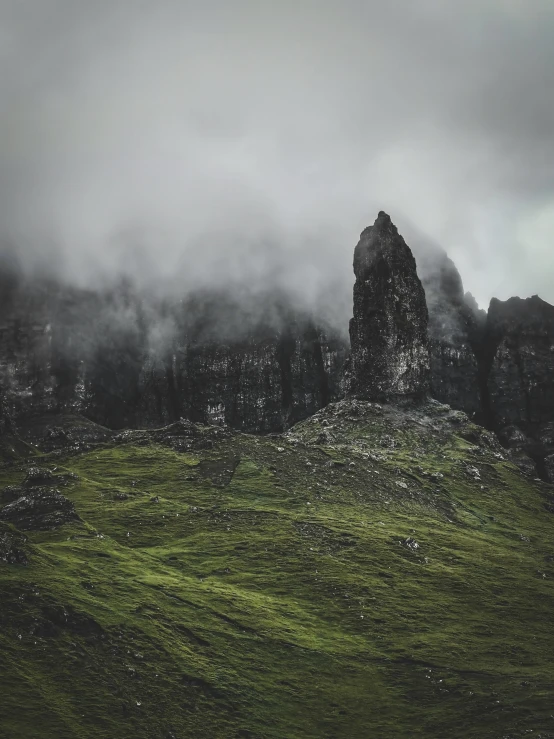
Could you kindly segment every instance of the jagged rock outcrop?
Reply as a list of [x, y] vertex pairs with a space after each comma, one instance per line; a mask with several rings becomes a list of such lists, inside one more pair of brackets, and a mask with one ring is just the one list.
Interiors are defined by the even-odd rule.
[[425, 291], [429, 315], [429, 340], [431, 375], [431, 393], [434, 398], [465, 412], [477, 421], [483, 422], [480, 364], [479, 360], [486, 313], [480, 310], [470, 294], [465, 294], [461, 277], [452, 260], [442, 250], [432, 249], [416, 255], [418, 271]]
[[[420, 248], [417, 252], [417, 278], [411, 252], [386, 214], [380, 213], [374, 226], [364, 231], [355, 252], [354, 316], [350, 324], [351, 349], [349, 386], [353, 394], [368, 398], [416, 395], [426, 387], [428, 366], [430, 370], [429, 389], [434, 398], [466, 413], [476, 421], [497, 432], [512, 461], [529, 474], [539, 474], [554, 481], [554, 308], [536, 296], [527, 300], [492, 301], [488, 314], [480, 310], [472, 296], [465, 293], [459, 272], [443, 250], [436, 248]], [[421, 283], [425, 291], [425, 299], [421, 294]], [[427, 304], [428, 318], [422, 307]]]
[[354, 255], [354, 267], [355, 277], [353, 315], [350, 324], [351, 351], [349, 389], [353, 395], [363, 398], [423, 397], [430, 388], [430, 366], [428, 336], [428, 313], [424, 290], [417, 273], [415, 260], [409, 248], [387, 214], [381, 211], [373, 226], [363, 230]]

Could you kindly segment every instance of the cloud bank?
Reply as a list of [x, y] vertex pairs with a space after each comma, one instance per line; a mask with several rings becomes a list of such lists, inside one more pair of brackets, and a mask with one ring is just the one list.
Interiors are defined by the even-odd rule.
[[32, 272], [50, 271], [85, 285], [123, 274], [147, 284], [171, 283], [179, 290], [232, 283], [284, 286], [306, 297], [323, 294], [339, 311], [349, 309], [352, 251], [360, 233], [382, 208], [390, 213], [408, 242], [441, 244], [457, 264], [466, 285], [485, 306], [491, 297], [535, 294], [554, 303], [554, 7], [550, 0], [392, 0], [388, 3], [359, 0], [284, 0], [278, 4], [264, 0], [159, 0], [155, 3], [137, 0], [0, 0], [0, 237], [3, 250], [13, 250]]

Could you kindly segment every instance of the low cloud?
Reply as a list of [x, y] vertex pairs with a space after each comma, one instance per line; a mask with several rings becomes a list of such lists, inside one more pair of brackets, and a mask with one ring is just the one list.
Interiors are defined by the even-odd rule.
[[427, 240], [446, 248], [481, 305], [491, 298], [537, 293], [554, 303], [552, 234], [554, 230], [554, 97], [554, 7], [549, 0], [409, 1], [379, 2], [307, 0], [301, 3], [245, 0], [170, 1], [0, 0], [0, 91], [3, 113], [0, 122], [0, 235], [4, 250], [14, 250], [29, 271], [54, 273], [86, 286], [127, 275], [146, 285], [171, 285], [178, 290], [246, 284], [251, 291], [273, 287], [291, 289], [300, 301], [321, 303], [342, 322], [348, 310], [352, 280], [351, 257], [359, 234], [380, 209], [388, 210], [407, 240]]

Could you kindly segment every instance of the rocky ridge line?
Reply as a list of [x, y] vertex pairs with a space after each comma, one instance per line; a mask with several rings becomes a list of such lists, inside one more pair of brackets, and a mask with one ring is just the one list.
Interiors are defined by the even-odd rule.
[[232, 295], [206, 294], [149, 302], [127, 283], [103, 292], [86, 291], [42, 280], [29, 281], [6, 266], [0, 274], [0, 429], [6, 439], [24, 436], [32, 425], [53, 436], [59, 414], [86, 418], [110, 429], [157, 427], [187, 419], [196, 423], [224, 424], [246, 432], [278, 433], [348, 394], [367, 399], [434, 398], [468, 414], [469, 418], [495, 432], [519, 466], [554, 481], [554, 307], [538, 298], [492, 301], [488, 313], [481, 311], [464, 289], [458, 270], [444, 252], [414, 255], [386, 213], [381, 212], [374, 225], [363, 232], [354, 255], [355, 277], [350, 360], [348, 340], [315, 317], [292, 309], [284, 296], [267, 295], [248, 306]]

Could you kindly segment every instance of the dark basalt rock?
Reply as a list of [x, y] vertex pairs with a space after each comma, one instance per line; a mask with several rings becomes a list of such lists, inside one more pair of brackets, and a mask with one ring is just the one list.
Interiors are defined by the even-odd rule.
[[182, 418], [179, 422], [170, 425], [164, 428], [152, 431], [147, 434], [148, 438], [157, 443], [171, 448], [176, 451], [193, 451], [212, 448], [217, 443], [229, 437], [233, 433], [229, 427], [225, 426], [202, 426], [191, 422]]
[[535, 450], [536, 444], [533, 440], [526, 436], [520, 428], [514, 425], [504, 427], [497, 431], [497, 435], [501, 443], [506, 450], [508, 458], [526, 474], [536, 477], [537, 473], [537, 467], [535, 462], [532, 457]]
[[353, 395], [363, 398], [421, 397], [426, 395], [430, 386], [430, 367], [428, 334], [428, 313], [424, 289], [417, 274], [415, 258], [386, 213], [380, 212], [375, 224], [363, 232], [354, 253], [354, 268], [355, 276], [353, 317], [350, 323], [351, 351], [349, 389]]
[[139, 404], [139, 412], [147, 425], [151, 425], [151, 418], [160, 416], [165, 424], [183, 416], [197, 423], [224, 424], [243, 431], [263, 433], [279, 431], [316, 411], [340, 393], [340, 379], [348, 348], [347, 343], [330, 330], [317, 327], [310, 318], [272, 301], [256, 314], [254, 306], [243, 315], [245, 309], [233, 301], [212, 297], [193, 307], [192, 316], [201, 315], [201, 320], [192, 319], [184, 330], [184, 342], [173, 347], [170, 373], [159, 364], [145, 372], [141, 382], [143, 400]]
[[524, 451], [520, 451], [508, 450], [506, 454], [508, 459], [520, 469], [525, 474], [530, 477], [536, 478], [538, 474], [537, 465], [533, 459]]
[[56, 528], [68, 522], [78, 519], [73, 503], [63, 496], [58, 490], [38, 487], [4, 507], [0, 512], [0, 519], [12, 524], [21, 530], [47, 530]]
[[501, 427], [497, 433], [499, 440], [505, 448], [519, 451], [524, 450], [529, 445], [530, 441], [529, 439], [521, 429], [514, 425]]
[[535, 296], [526, 300], [512, 298], [505, 302], [493, 299], [490, 305], [487, 323], [487, 334], [490, 363], [488, 384], [493, 418], [498, 425], [516, 424], [535, 435], [554, 419], [554, 316], [554, 307]]
[[10, 503], [18, 499], [24, 495], [25, 491], [23, 487], [19, 485], [12, 485], [5, 487], [0, 495], [0, 501], [5, 504], [6, 503]]
[[32, 467], [28, 469], [26, 477], [23, 483], [24, 487], [48, 486], [56, 484], [58, 478], [49, 470], [44, 468]]
[[[0, 299], [0, 420], [4, 427], [22, 428], [32, 419], [51, 419], [55, 415], [82, 415], [103, 427], [113, 429], [162, 426], [184, 417], [199, 423], [221, 423], [250, 432], [276, 432], [309, 415], [341, 394], [342, 367], [348, 352], [348, 342], [333, 329], [316, 323], [308, 313], [293, 309], [284, 297], [271, 294], [237, 299], [223, 293], [209, 293], [164, 301], [142, 295], [127, 284], [95, 293], [42, 281], [17, 284]], [[83, 439], [85, 427], [46, 428], [40, 447], [51, 450], [97, 442], [98, 438]]]
[[525, 300], [514, 298], [504, 302], [495, 299], [491, 301], [487, 321], [484, 351], [486, 355], [489, 423], [492, 427], [506, 434], [505, 428], [509, 427], [514, 438], [514, 427], [527, 438], [518, 437], [521, 448], [536, 461], [540, 470], [544, 463], [544, 459], [554, 452], [554, 307], [535, 296]]
[[436, 248], [417, 255], [418, 272], [425, 290], [429, 316], [429, 340], [431, 375], [431, 393], [433, 397], [457, 409], [462, 410], [477, 421], [483, 421], [479, 354], [487, 313], [480, 311], [471, 294], [465, 294], [461, 277], [454, 264], [442, 250]]

